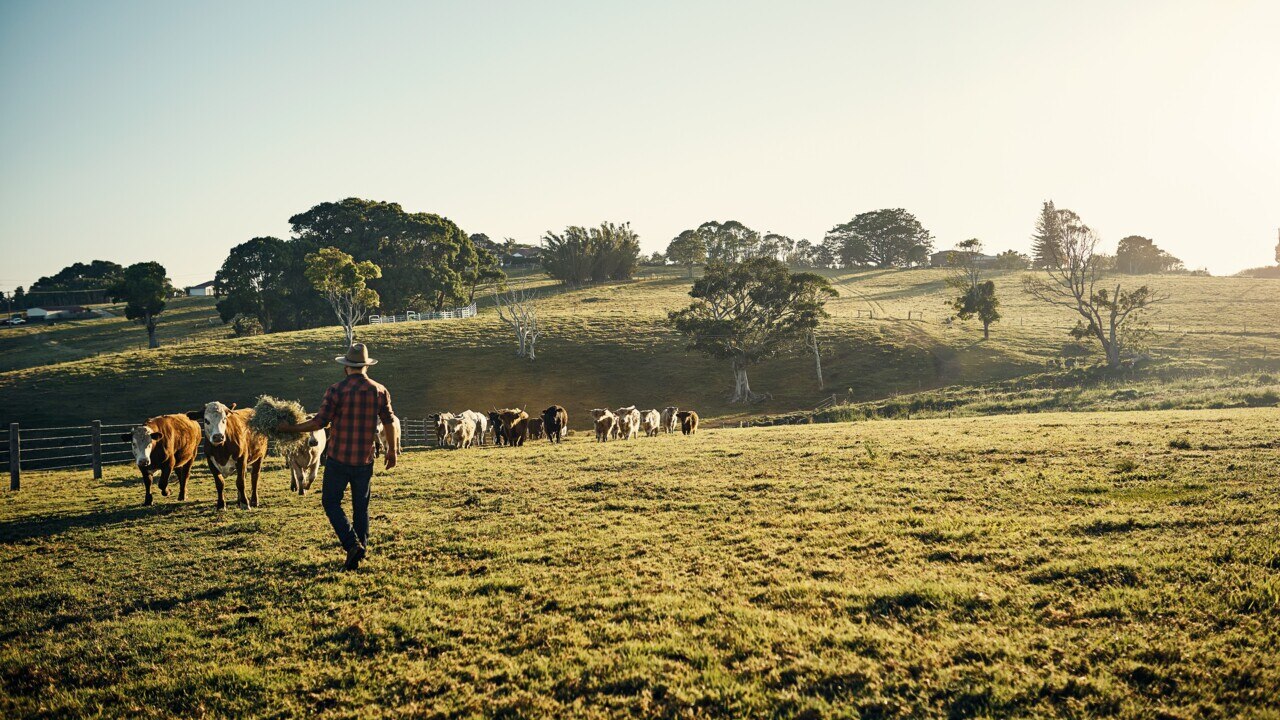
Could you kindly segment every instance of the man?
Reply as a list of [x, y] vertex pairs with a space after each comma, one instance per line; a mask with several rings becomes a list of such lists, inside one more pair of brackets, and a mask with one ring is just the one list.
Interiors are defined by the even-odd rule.
[[[345, 356], [334, 359], [345, 368], [346, 379], [327, 388], [319, 413], [312, 419], [300, 424], [281, 423], [276, 430], [285, 433], [301, 433], [314, 431], [329, 425], [328, 454], [322, 484], [322, 505], [346, 553], [345, 569], [356, 570], [366, 554], [368, 539], [368, 508], [374, 457], [374, 442], [378, 420], [389, 426], [393, 419], [389, 390], [368, 377], [367, 370], [378, 361], [370, 358], [367, 347], [360, 342], [352, 345]], [[352, 489], [353, 526], [343, 511], [342, 500], [348, 484]], [[388, 447], [384, 466], [389, 470], [396, 466], [398, 448]]]

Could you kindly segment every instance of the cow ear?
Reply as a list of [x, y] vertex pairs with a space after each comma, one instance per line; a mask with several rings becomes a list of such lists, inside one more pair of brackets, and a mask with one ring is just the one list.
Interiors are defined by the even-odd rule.
[[185, 414], [187, 418], [195, 421], [199, 421], [203, 419], [203, 413], [199, 411], [190, 411]]
[[131, 441], [132, 439], [132, 434], [130, 433], [125, 433], [121, 435], [120, 436], [121, 440], [126, 441]]
[[157, 432], [158, 433], [151, 433], [150, 438], [154, 441], [160, 440], [162, 436], [161, 434]]

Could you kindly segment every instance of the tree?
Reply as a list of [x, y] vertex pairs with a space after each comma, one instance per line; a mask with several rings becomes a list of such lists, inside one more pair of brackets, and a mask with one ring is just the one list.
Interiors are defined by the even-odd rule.
[[1128, 274], [1146, 274], [1184, 270], [1183, 262], [1157, 247], [1152, 240], [1141, 236], [1132, 235], [1122, 238], [1119, 242], [1115, 259], [1116, 270]]
[[144, 262], [131, 265], [124, 269], [120, 279], [109, 290], [109, 294], [126, 302], [125, 314], [127, 319], [143, 324], [148, 334], [149, 347], [153, 349], [159, 347], [155, 332], [159, 316], [165, 308], [167, 299], [173, 290], [164, 267], [155, 262]]
[[26, 309], [27, 298], [23, 286], [16, 286], [12, 299], [13, 306], [15, 309], [22, 310]]
[[1043, 203], [1041, 212], [1036, 222], [1032, 251], [1033, 263], [1036, 268], [1047, 269], [1060, 266], [1064, 260], [1062, 247], [1064, 242], [1063, 233], [1064, 225], [1074, 223], [1079, 224], [1080, 220], [1076, 214], [1068, 210], [1057, 210], [1052, 200]]
[[277, 313], [284, 311], [283, 286], [290, 270], [289, 251], [286, 241], [273, 237], [255, 237], [232, 248], [227, 258], [215, 275], [215, 287], [221, 296], [216, 306], [223, 323], [229, 323], [240, 314], [256, 318], [265, 333], [274, 331]]
[[343, 328], [348, 348], [355, 342], [354, 327], [366, 317], [370, 309], [377, 306], [380, 301], [378, 293], [367, 286], [367, 282], [381, 277], [381, 270], [377, 265], [369, 261], [356, 262], [352, 256], [336, 248], [328, 247], [305, 256], [305, 276], [329, 303]]
[[706, 247], [708, 260], [724, 262], [737, 262], [758, 255], [761, 238], [759, 233], [736, 220], [731, 220], [723, 223], [716, 221], [707, 221], [694, 230], [701, 236]]
[[1030, 257], [1020, 252], [1010, 249], [996, 255], [993, 267], [997, 269], [1008, 270], [1024, 270], [1030, 267], [1032, 261]]
[[494, 300], [501, 320], [510, 326], [515, 336], [518, 357], [526, 357], [531, 361], [536, 360], [536, 344], [542, 333], [535, 302], [537, 296], [536, 292], [528, 292], [508, 289], [501, 293], [494, 291]]
[[685, 266], [688, 270], [690, 279], [693, 277], [693, 269], [695, 265], [704, 264], [707, 260], [707, 248], [704, 236], [695, 230], [685, 230], [670, 242], [667, 249], [667, 257], [676, 264]]
[[669, 323], [689, 340], [687, 347], [730, 362], [734, 378], [734, 389], [730, 402], [753, 402], [763, 397], [750, 390], [747, 368], [788, 348], [798, 346], [826, 315], [825, 298], [837, 295], [824, 277], [810, 273], [792, 273], [775, 258], [754, 258], [740, 263], [710, 262], [703, 277], [694, 283], [689, 295], [695, 299], [687, 308], [669, 313]]
[[814, 267], [813, 252], [813, 245], [808, 239], [801, 239], [795, 243], [793, 251], [788, 256], [786, 261], [788, 265], [795, 267], [806, 268]]
[[1081, 319], [1070, 334], [1077, 339], [1092, 338], [1098, 342], [1105, 355], [1108, 368], [1118, 367], [1125, 353], [1139, 349], [1149, 332], [1144, 316], [1147, 310], [1168, 298], [1144, 285], [1132, 290], [1125, 290], [1118, 281], [1111, 290], [1098, 287], [1103, 278], [1103, 260], [1096, 252], [1098, 236], [1072, 213], [1068, 216], [1078, 220], [1063, 223], [1060, 228], [1062, 263], [1046, 269], [1046, 278], [1024, 278], [1024, 289], [1034, 297], [1048, 303], [1067, 308], [1079, 315]]
[[950, 262], [952, 274], [947, 283], [959, 293], [950, 303], [959, 319], [968, 320], [976, 316], [983, 324], [984, 340], [989, 338], [989, 326], [1000, 319], [999, 302], [996, 293], [994, 282], [981, 280], [981, 260], [983, 247], [980, 240], [974, 238], [963, 241], [957, 245], [958, 252], [951, 256]]
[[1277, 243], [1275, 250], [1275, 259], [1278, 266], [1280, 266], [1280, 242]]
[[64, 268], [54, 275], [42, 277], [31, 286], [30, 293], [44, 295], [42, 302], [52, 304], [87, 304], [107, 299], [107, 289], [117, 284], [122, 279], [124, 268], [115, 262], [100, 260], [94, 260], [87, 264], [78, 262]]
[[604, 222], [600, 226], [588, 229], [580, 226], [570, 226], [561, 234], [548, 231], [542, 239], [541, 264], [548, 274], [568, 285], [577, 286], [587, 282], [600, 282], [608, 280], [626, 280], [631, 278], [639, 261], [640, 246], [638, 236], [627, 223], [618, 224]]
[[873, 265], [880, 268], [901, 267], [926, 257], [932, 251], [932, 236], [912, 214], [901, 208], [872, 211], [857, 215], [851, 221], [834, 227], [827, 234], [826, 238], [839, 244], [838, 256], [844, 267]]

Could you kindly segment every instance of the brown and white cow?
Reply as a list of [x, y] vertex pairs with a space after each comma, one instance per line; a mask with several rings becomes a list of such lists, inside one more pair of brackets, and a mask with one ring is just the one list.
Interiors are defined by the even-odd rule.
[[528, 435], [530, 439], [542, 439], [544, 432], [544, 419], [541, 417], [530, 417], [527, 422], [528, 424]]
[[617, 434], [618, 422], [618, 418], [613, 412], [606, 408], [602, 409], [593, 409], [591, 412], [594, 422], [596, 437], [597, 442], [606, 442], [613, 438]]
[[[267, 449], [267, 438], [250, 430], [248, 423], [255, 412], [250, 408], [235, 410], [234, 403], [230, 408], [217, 400], [207, 404], [203, 412], [195, 411], [187, 414], [192, 420], [203, 419], [205, 424], [205, 436], [203, 446], [208, 465], [214, 477], [217, 491], [217, 508], [222, 509], [226, 505], [224, 497], [225, 477], [235, 474], [237, 490], [237, 505], [242, 508], [258, 507], [257, 487], [262, 465]], [[251, 477], [251, 494], [247, 498], [245, 492], [245, 481], [246, 473]]]
[[121, 436], [123, 440], [131, 442], [136, 465], [140, 470], [145, 486], [144, 506], [153, 503], [151, 473], [157, 470], [160, 474], [157, 483], [162, 495], [168, 496], [168, 483], [172, 474], [176, 474], [179, 482], [179, 501], [185, 501], [187, 484], [200, 442], [200, 426], [183, 414], [156, 416]]
[[669, 434], [675, 434], [677, 426], [677, 414], [679, 410], [677, 406], [667, 406], [662, 410], [661, 417], [661, 424], [664, 431]]
[[640, 427], [646, 437], [655, 437], [659, 434], [661, 422], [661, 416], [658, 410], [654, 409], [649, 410], [641, 413]]
[[[303, 496], [310, 488], [316, 477], [327, 447], [327, 430], [323, 428], [307, 434], [305, 443], [297, 446], [285, 456], [286, 463], [289, 469], [291, 478], [291, 490]], [[310, 415], [307, 419], [312, 419], [315, 415]]]
[[676, 416], [679, 419], [682, 432], [685, 435], [695, 434], [698, 428], [699, 418], [698, 414], [694, 411], [679, 411]]

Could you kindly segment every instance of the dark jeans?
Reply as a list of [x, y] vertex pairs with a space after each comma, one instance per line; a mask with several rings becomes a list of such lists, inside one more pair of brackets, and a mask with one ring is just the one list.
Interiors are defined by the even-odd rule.
[[[344, 549], [349, 550], [358, 542], [367, 546], [368, 536], [368, 511], [373, 465], [351, 466], [327, 459], [322, 484], [322, 506]], [[344, 512], [342, 502], [348, 483], [351, 487], [354, 529]]]

